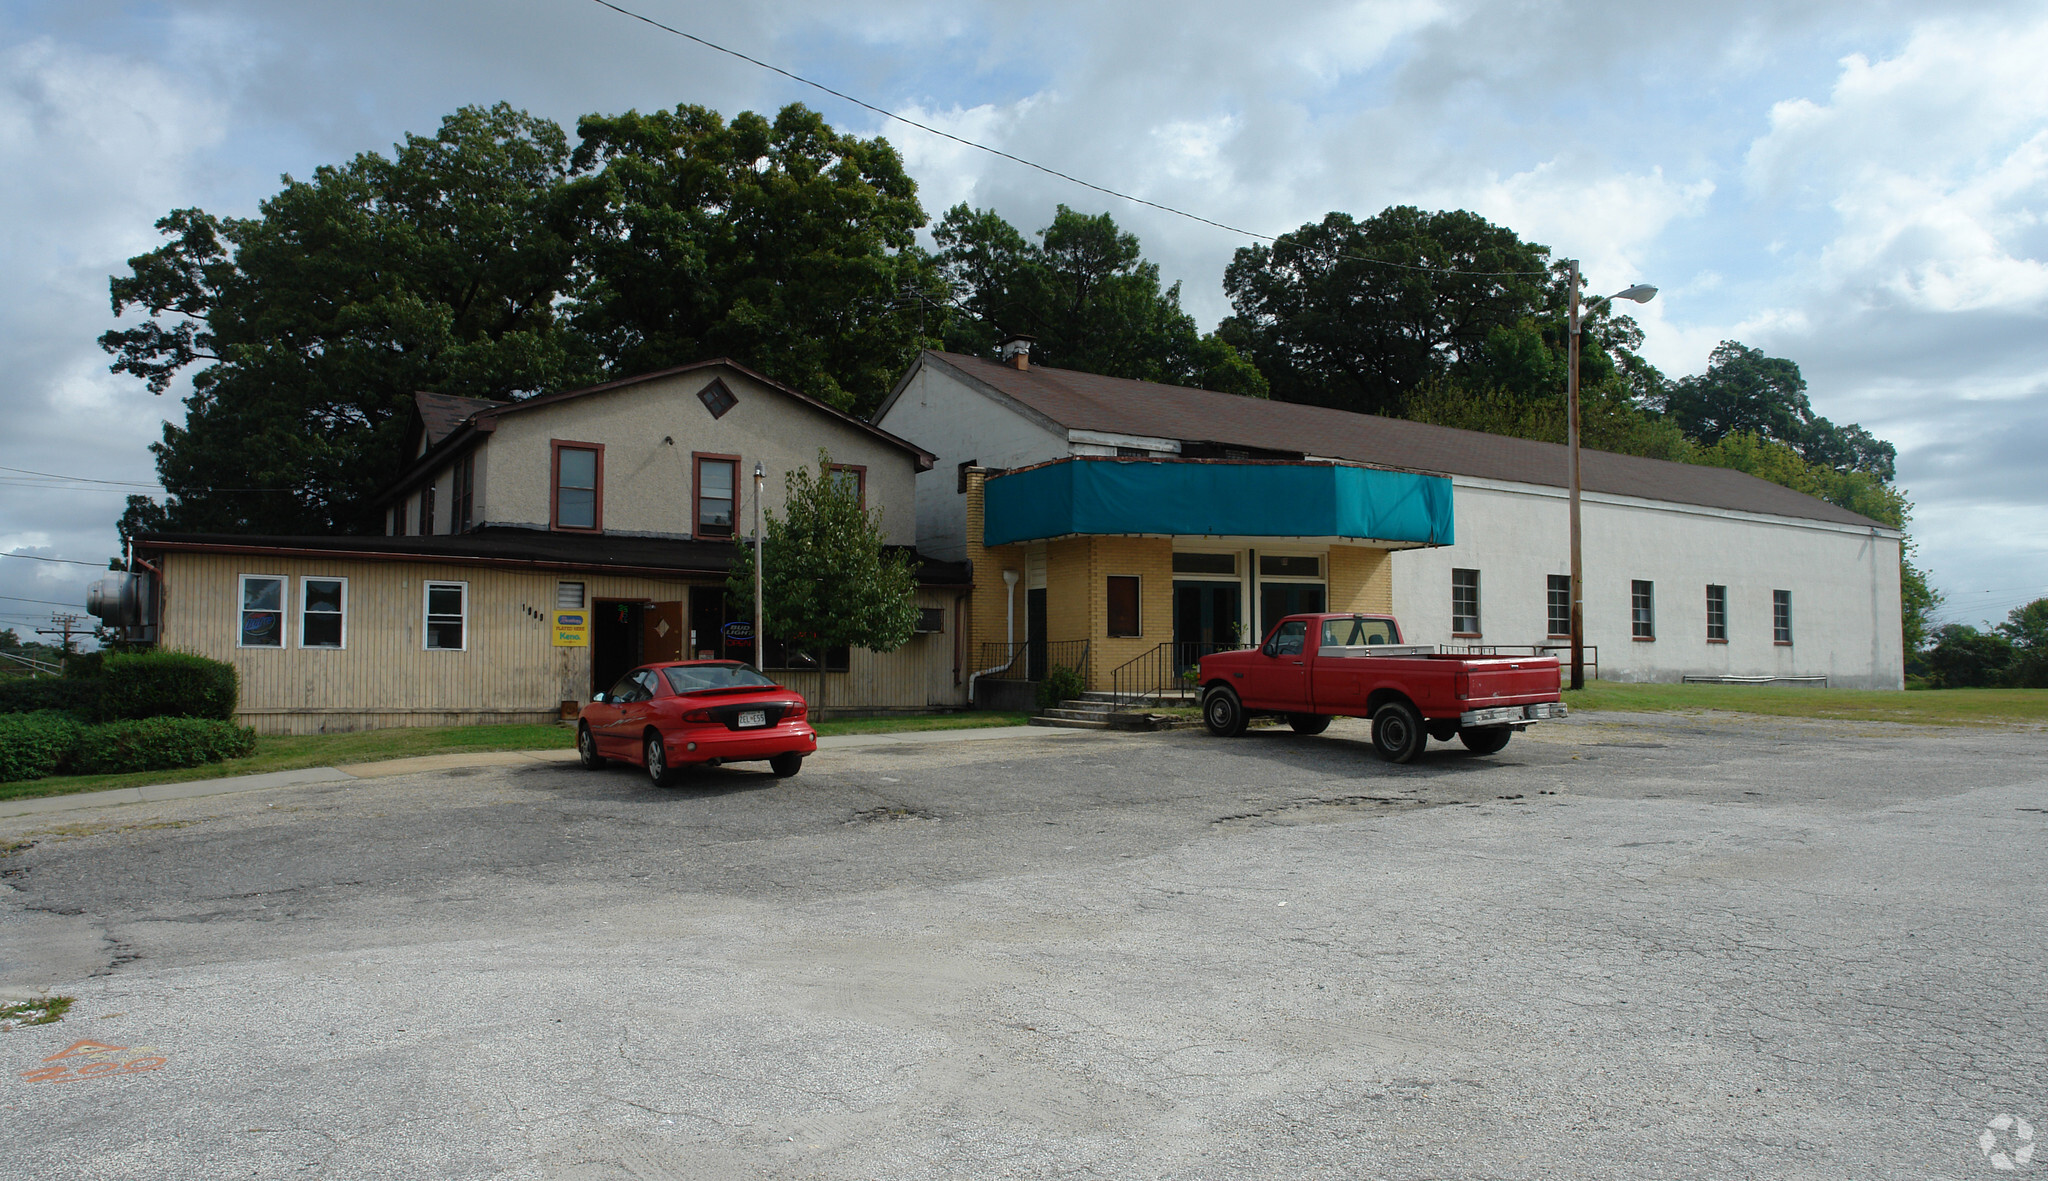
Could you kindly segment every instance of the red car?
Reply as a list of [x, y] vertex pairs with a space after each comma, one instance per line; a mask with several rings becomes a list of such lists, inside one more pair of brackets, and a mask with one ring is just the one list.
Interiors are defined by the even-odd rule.
[[817, 750], [817, 736], [809, 723], [805, 699], [742, 662], [701, 660], [652, 664], [634, 669], [580, 711], [576, 743], [583, 768], [602, 768], [610, 758], [642, 765], [657, 786], [670, 784], [689, 766], [767, 760], [778, 778], [797, 775], [805, 756]]

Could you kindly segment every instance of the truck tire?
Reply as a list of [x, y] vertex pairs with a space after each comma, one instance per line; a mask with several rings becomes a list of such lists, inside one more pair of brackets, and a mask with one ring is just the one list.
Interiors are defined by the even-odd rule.
[[1295, 713], [1286, 715], [1287, 722], [1296, 733], [1311, 736], [1320, 734], [1327, 730], [1331, 722], [1331, 717], [1312, 714]]
[[1220, 686], [1208, 692], [1203, 701], [1202, 713], [1204, 725], [1211, 734], [1220, 737], [1236, 737], [1246, 729], [1247, 717], [1240, 700], [1233, 690]]
[[1427, 737], [1421, 719], [1412, 706], [1403, 701], [1392, 701], [1381, 706], [1373, 713], [1371, 737], [1375, 751], [1385, 761], [1402, 765], [1411, 761], [1426, 747]]
[[1425, 724], [1428, 734], [1439, 742], [1448, 742], [1457, 736], [1460, 727], [1455, 719], [1439, 721], [1427, 721]]
[[1503, 725], [1462, 729], [1459, 734], [1460, 740], [1467, 749], [1478, 755], [1491, 755], [1501, 750], [1508, 744], [1513, 732], [1511, 727]]

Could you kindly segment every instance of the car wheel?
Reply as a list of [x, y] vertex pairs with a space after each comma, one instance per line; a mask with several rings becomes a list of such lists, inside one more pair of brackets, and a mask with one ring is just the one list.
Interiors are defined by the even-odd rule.
[[1425, 747], [1427, 738], [1419, 717], [1413, 707], [1405, 702], [1393, 701], [1383, 705], [1372, 714], [1372, 740], [1375, 751], [1385, 761], [1403, 765], [1413, 760]]
[[1247, 717], [1236, 693], [1227, 687], [1219, 687], [1210, 691], [1203, 701], [1203, 723], [1211, 734], [1220, 737], [1233, 737], [1242, 733], [1246, 726]]
[[668, 763], [664, 744], [659, 734], [649, 734], [645, 740], [644, 753], [644, 766], [652, 783], [659, 787], [671, 786], [678, 777], [677, 771]]
[[1498, 752], [1508, 744], [1513, 732], [1509, 726], [1488, 726], [1461, 730], [1458, 737], [1464, 746], [1475, 754], [1488, 755]]
[[805, 757], [802, 753], [787, 752], [771, 757], [770, 766], [776, 776], [780, 778], [794, 777], [800, 770]]
[[596, 770], [606, 766], [609, 760], [598, 754], [593, 735], [586, 724], [579, 724], [576, 745], [581, 766], [586, 769]]
[[1328, 729], [1332, 718], [1327, 716], [1311, 714], [1289, 714], [1286, 719], [1291, 728], [1298, 734], [1313, 736], [1322, 733]]

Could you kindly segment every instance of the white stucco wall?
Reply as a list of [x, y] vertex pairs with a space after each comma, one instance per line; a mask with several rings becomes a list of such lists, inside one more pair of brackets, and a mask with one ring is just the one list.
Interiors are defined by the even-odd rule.
[[919, 366], [878, 420], [876, 425], [937, 455], [933, 469], [915, 477], [916, 529], [921, 552], [938, 559], [956, 561], [966, 558], [965, 497], [958, 490], [958, 463], [976, 459], [984, 467], [1013, 468], [1055, 459], [1070, 453], [1065, 432], [1056, 433], [932, 366]]
[[[787, 472], [817, 465], [819, 448], [828, 450], [834, 463], [866, 466], [866, 506], [881, 510], [884, 536], [889, 544], [913, 545], [917, 538], [914, 498], [915, 456], [837, 418], [732, 371], [699, 370], [660, 380], [634, 384], [503, 417], [479, 452], [477, 524], [549, 527], [553, 440], [603, 444], [603, 531], [609, 534], [680, 537], [692, 534], [695, 517], [693, 453], [738, 455], [741, 488], [736, 523], [741, 534], [751, 529], [753, 464], [759, 459], [766, 468], [764, 507], [780, 513], [785, 502]], [[696, 394], [714, 378], [723, 380], [738, 401], [724, 416], [714, 419]]]
[[[1898, 533], [1588, 493], [1582, 505], [1586, 641], [1598, 648], [1599, 674], [1604, 679], [1676, 681], [1686, 674], [1827, 675], [1832, 688], [1899, 688], [1902, 684]], [[1544, 644], [1547, 640], [1547, 575], [1569, 573], [1568, 503], [1564, 489], [1455, 478], [1456, 546], [1397, 552], [1393, 558], [1393, 605], [1408, 637], [1418, 643]], [[1453, 638], [1450, 619], [1453, 568], [1480, 570], [1482, 640]], [[1631, 638], [1631, 581], [1639, 579], [1655, 583], [1656, 639], [1647, 643]], [[1710, 583], [1727, 587], [1727, 643], [1707, 642], [1705, 589]], [[1792, 593], [1793, 643], [1786, 647], [1773, 641], [1773, 590]]]

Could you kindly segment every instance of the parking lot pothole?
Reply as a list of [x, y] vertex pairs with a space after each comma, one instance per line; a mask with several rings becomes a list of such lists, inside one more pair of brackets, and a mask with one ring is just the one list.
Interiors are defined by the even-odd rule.
[[848, 824], [881, 823], [900, 821], [937, 821], [938, 817], [924, 810], [905, 806], [892, 805], [868, 809], [854, 813]]

